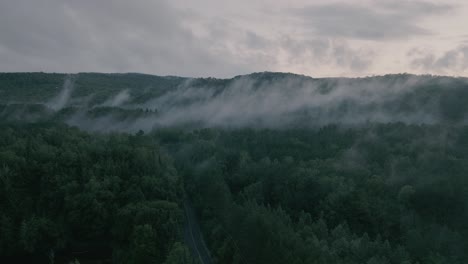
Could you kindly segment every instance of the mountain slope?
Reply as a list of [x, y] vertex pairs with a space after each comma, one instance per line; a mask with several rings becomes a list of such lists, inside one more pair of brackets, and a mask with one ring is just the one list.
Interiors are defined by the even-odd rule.
[[[71, 75], [36, 73], [0, 73], [0, 102], [3, 106], [0, 116], [6, 119], [57, 119], [91, 130], [109, 130], [108, 126], [99, 124], [113, 124], [111, 129], [132, 131], [175, 126], [240, 128], [245, 127], [271, 128], [316, 127], [329, 124], [356, 125], [372, 122], [382, 123], [399, 122], [410, 124], [434, 124], [439, 123], [466, 124], [468, 111], [468, 81], [464, 78], [432, 76], [419, 76], [404, 74], [362, 78], [325, 78], [317, 79], [296, 74], [266, 72], [234, 77], [230, 79], [167, 77], [138, 74], [113, 74], [83, 73]], [[43, 105], [43, 110], [34, 111], [29, 109]]]

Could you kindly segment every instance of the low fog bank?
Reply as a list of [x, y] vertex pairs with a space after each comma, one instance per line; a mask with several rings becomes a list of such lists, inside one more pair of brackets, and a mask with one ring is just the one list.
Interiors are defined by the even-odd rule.
[[468, 111], [468, 84], [466, 79], [434, 76], [394, 75], [354, 79], [342, 78], [331, 78], [317, 79], [298, 75], [278, 73], [257, 73], [228, 79], [206, 79], [167, 77], [161, 77], [138, 87], [132, 87], [131, 82], [111, 91], [104, 95], [99, 87], [109, 87], [105, 80], [95, 82], [96, 88], [90, 89], [88, 80], [81, 80], [79, 87], [74, 87], [74, 83], [80, 83], [81, 76], [65, 77], [63, 87], [60, 92], [45, 104], [64, 122], [90, 130], [106, 131], [111, 130], [127, 131], [148, 130], [155, 128], [180, 126], [184, 127], [259, 128], [281, 129], [303, 127], [320, 127], [328, 124], [357, 125], [369, 123], [386, 123], [401, 122], [409, 124], [436, 124], [441, 123], [466, 124]]

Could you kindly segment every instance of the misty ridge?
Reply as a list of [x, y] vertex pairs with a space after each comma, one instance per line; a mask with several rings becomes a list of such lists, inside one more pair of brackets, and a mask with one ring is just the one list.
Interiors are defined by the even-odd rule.
[[98, 131], [148, 131], [155, 128], [172, 127], [261, 128], [281, 129], [292, 128], [312, 128], [332, 124], [354, 126], [368, 123], [443, 124], [466, 124], [468, 111], [468, 79], [436, 76], [420, 76], [405, 74], [360, 78], [314, 78], [294, 74], [265, 72], [235, 77], [231, 79], [164, 77], [139, 74], [101, 74], [91, 73], [69, 74], [50, 74], [36, 73], [0, 74], [0, 116], [5, 119], [30, 121], [41, 120], [59, 120], [87, 130]]
[[[0, 250], [8, 257], [36, 256], [56, 259], [56, 263], [77, 259], [81, 260], [96, 253], [96, 259], [110, 259], [116, 263], [178, 263], [162, 261], [180, 255], [189, 260], [197, 255], [197, 245], [206, 243], [205, 254], [216, 260], [204, 263], [239, 263], [241, 256], [248, 263], [392, 263], [467, 263], [468, 211], [468, 81], [464, 78], [400, 74], [361, 78], [314, 78], [295, 74], [263, 72], [234, 77], [230, 79], [167, 77], [138, 74], [114, 74], [82, 73], [78, 74], [0, 73], [0, 186], [5, 197], [0, 216], [0, 229], [10, 231], [0, 237]], [[200, 223], [198, 239], [184, 235], [194, 222]], [[187, 199], [198, 213], [192, 223], [187, 214]], [[149, 256], [147, 262], [127, 260]], [[151, 250], [148, 254], [140, 250], [142, 245]], [[47, 212], [39, 219], [36, 212]]]

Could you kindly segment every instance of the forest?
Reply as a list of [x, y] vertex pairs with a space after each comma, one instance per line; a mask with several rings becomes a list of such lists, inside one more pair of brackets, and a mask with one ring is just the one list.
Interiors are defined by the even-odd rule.
[[[287, 74], [261, 73], [229, 79], [193, 79], [137, 75], [104, 75], [91, 73], [74, 76], [55, 74], [0, 74], [0, 258], [1, 262], [81, 263], [208, 263], [186, 239], [187, 203], [193, 208], [212, 263], [273, 263], [460, 264], [468, 262], [468, 125], [465, 118], [468, 111], [468, 83], [463, 79], [443, 77], [400, 75], [347, 80], [319, 79]], [[220, 104], [232, 100], [241, 105], [230, 112], [223, 112], [230, 104]], [[260, 98], [267, 98], [279, 103], [273, 108]], [[191, 112], [219, 113], [208, 118]], [[33, 92], [46, 86], [44, 94]], [[364, 95], [370, 102], [359, 101]], [[291, 94], [281, 91], [295, 89]]]

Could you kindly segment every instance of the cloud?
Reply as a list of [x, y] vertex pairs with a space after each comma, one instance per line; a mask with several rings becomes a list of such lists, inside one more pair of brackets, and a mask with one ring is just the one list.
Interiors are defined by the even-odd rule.
[[457, 47], [446, 51], [439, 55], [437, 55], [430, 51], [416, 48], [409, 51], [407, 55], [411, 58], [410, 65], [415, 69], [421, 69], [425, 71], [436, 72], [436, 73], [445, 74], [449, 72], [456, 72], [461, 74], [465, 73], [466, 75], [468, 68], [468, 45], [461, 45]]
[[[431, 36], [461, 35], [452, 24], [434, 23], [434, 16], [447, 19], [441, 15], [455, 14], [455, 10], [464, 10], [454, 5], [420, 1], [354, 0], [315, 1], [293, 0], [287, 3], [283, 1], [243, 0], [227, 3], [211, 0], [190, 1], [176, 0], [111, 0], [94, 1], [90, 0], [17, 0], [13, 1], [0, 1], [0, 71], [94, 72], [138, 72], [151, 74], [225, 78], [257, 71], [279, 71], [294, 72], [319, 76], [359, 76], [374, 73], [380, 74], [405, 70], [395, 60], [408, 64], [404, 52], [397, 52], [407, 49], [407, 41], [423, 42], [413, 37]], [[401, 57], [392, 56], [395, 51]], [[461, 15], [457, 19], [464, 20]], [[440, 46], [445, 43], [435, 43]]]
[[19, 1], [0, 1], [0, 31], [2, 35], [0, 42], [0, 61], [7, 61], [11, 63], [0, 63], [0, 71], [24, 71], [24, 69], [35, 71], [67, 71], [71, 72], [88, 71], [122, 72], [129, 71], [198, 76], [213, 73], [217, 75], [233, 75], [242, 70], [249, 70], [248, 65], [239, 65], [211, 49], [212, 45], [209, 39], [199, 38], [183, 25], [187, 22], [183, 13], [172, 7], [165, 1], [158, 0], [114, 1], [70, 1], [53, 0], [39, 1], [17, 0]]
[[313, 33], [321, 36], [340, 37], [370, 40], [405, 39], [419, 35], [428, 35], [432, 33], [430, 29], [426, 29], [418, 24], [420, 19], [427, 16], [443, 14], [453, 10], [453, 6], [436, 4], [418, 1], [374, 1], [372, 5], [367, 6], [348, 3], [334, 3], [318, 5], [310, 5], [304, 8], [293, 10], [293, 15], [300, 17], [305, 24], [311, 28]]
[[317, 68], [326, 66], [330, 66], [336, 68], [353, 72], [361, 72], [366, 70], [373, 65], [374, 51], [371, 49], [352, 48], [349, 43], [343, 40], [338, 40], [330, 38], [314, 38], [299, 40], [301, 39], [295, 39], [285, 35], [281, 40], [280, 46], [286, 55], [286, 60], [291, 64], [312, 65]]

